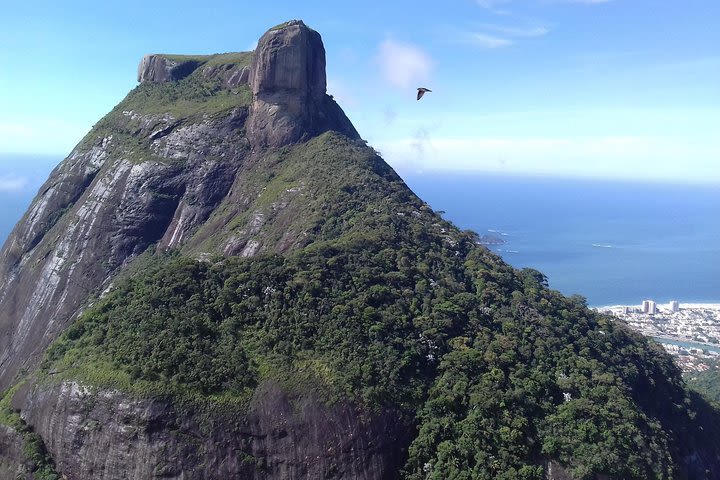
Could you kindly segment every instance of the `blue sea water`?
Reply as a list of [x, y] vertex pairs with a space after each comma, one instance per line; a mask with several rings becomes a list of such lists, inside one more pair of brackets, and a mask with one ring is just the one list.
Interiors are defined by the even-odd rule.
[[493, 249], [514, 267], [533, 267], [547, 275], [550, 286], [566, 294], [580, 294], [587, 298], [589, 305], [639, 304], [644, 298], [666, 303], [674, 298], [682, 302], [720, 302], [720, 185], [636, 183], [611, 181], [535, 178], [483, 175], [443, 175], [427, 174], [403, 175], [407, 184], [436, 210], [445, 210], [444, 217], [462, 228], [501, 237], [506, 243]]

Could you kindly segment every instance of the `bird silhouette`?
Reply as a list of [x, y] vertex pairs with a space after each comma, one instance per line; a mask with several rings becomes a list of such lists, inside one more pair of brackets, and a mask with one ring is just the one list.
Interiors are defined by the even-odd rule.
[[417, 94], [417, 100], [420, 100], [425, 93], [427, 92], [431, 92], [432, 90], [422, 87], [418, 87], [420, 88], [417, 88], [418, 93]]

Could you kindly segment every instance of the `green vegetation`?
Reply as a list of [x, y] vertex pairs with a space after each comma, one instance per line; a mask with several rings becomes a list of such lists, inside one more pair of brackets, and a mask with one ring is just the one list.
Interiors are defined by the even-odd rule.
[[19, 382], [12, 388], [5, 392], [3, 397], [0, 400], [0, 424], [9, 427], [16, 432], [22, 439], [23, 444], [22, 449], [23, 455], [27, 462], [26, 467], [32, 475], [32, 478], [36, 480], [60, 480], [61, 476], [55, 471], [54, 464], [49, 454], [41, 437], [30, 428], [21, 418], [18, 412], [14, 411], [11, 405], [11, 399], [22, 385], [23, 382]]
[[294, 20], [290, 20], [276, 25], [267, 30], [269, 31], [276, 30], [283, 28], [287, 26], [291, 23], [295, 21]]
[[450, 224], [434, 217], [422, 201], [412, 194], [391, 168], [361, 141], [355, 141], [334, 132], [327, 132], [307, 142], [271, 151], [260, 158], [238, 178], [233, 188], [238, 197], [248, 199], [248, 204], [239, 205], [234, 199], [225, 200], [194, 236], [204, 240], [183, 251], [192, 254], [211, 251], [222, 251], [226, 241], [241, 234], [255, 214], [263, 214], [263, 223], [255, 237], [270, 245], [283, 244], [283, 239], [305, 245], [321, 239], [331, 239], [353, 231], [361, 232], [378, 227], [377, 214], [398, 217], [402, 215], [421, 215], [423, 220], [432, 223], [440, 221], [443, 228], [450, 229]]
[[215, 65], [240, 66], [248, 66], [250, 65], [253, 52], [247, 51], [249, 52], [234, 52], [211, 55], [205, 64], [210, 66]]
[[198, 73], [174, 82], [160, 83], [147, 82], [140, 84], [112, 111], [132, 111], [139, 114], [169, 114], [178, 119], [186, 119], [198, 116], [214, 116], [233, 109], [239, 106], [248, 106], [252, 100], [250, 88], [246, 85], [242, 85], [229, 89], [224, 89], [214, 81], [202, 81]]
[[[225, 116], [238, 107], [248, 107], [252, 100], [252, 93], [248, 85], [244, 84], [229, 88], [223, 84], [222, 74], [250, 64], [251, 52], [241, 52], [203, 56], [179, 55], [162, 55], [166, 58], [180, 62], [194, 62], [199, 65], [190, 75], [180, 80], [162, 83], [144, 82], [131, 91], [114, 109], [99, 121], [80, 143], [79, 148], [86, 148], [100, 140], [112, 135], [118, 148], [122, 149], [122, 156], [140, 160], [152, 160], [163, 161], [149, 150], [150, 135], [153, 131], [152, 127], [161, 125], [160, 118], [170, 116], [175, 124], [191, 124]], [[155, 117], [154, 124], [151, 117]]]
[[712, 362], [710, 368], [710, 369], [703, 372], [692, 372], [685, 375], [685, 378], [689, 387], [694, 390], [700, 393], [707, 399], [713, 402], [717, 405], [720, 405], [720, 362]]

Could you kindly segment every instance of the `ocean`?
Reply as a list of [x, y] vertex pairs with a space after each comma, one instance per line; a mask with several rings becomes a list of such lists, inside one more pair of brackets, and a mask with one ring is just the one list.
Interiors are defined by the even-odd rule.
[[[444, 217], [462, 228], [500, 237], [506, 243], [491, 248], [513, 266], [535, 268], [547, 276], [551, 287], [567, 294], [581, 294], [593, 306], [621, 304], [636, 305], [646, 298], [662, 303], [675, 299], [683, 302], [720, 303], [720, 186], [680, 185], [482, 175], [424, 174], [403, 174], [406, 183], [436, 210], [444, 211]], [[3, 243], [58, 159], [47, 157], [8, 156], [0, 156], [0, 243]]]
[[491, 248], [513, 266], [534, 268], [546, 274], [550, 287], [567, 294], [581, 294], [593, 306], [622, 304], [635, 305], [648, 298], [663, 303], [676, 299], [682, 302], [720, 303], [720, 186], [566, 179], [536, 177], [530, 178], [490, 175], [425, 174], [403, 175], [407, 184], [434, 209], [445, 211], [444, 217], [462, 228], [501, 237], [507, 243]]

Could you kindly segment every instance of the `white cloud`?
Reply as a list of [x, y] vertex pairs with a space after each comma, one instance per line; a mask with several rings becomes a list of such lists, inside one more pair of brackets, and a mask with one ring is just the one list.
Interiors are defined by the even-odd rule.
[[12, 175], [0, 175], [0, 192], [7, 193], [17, 192], [23, 190], [28, 184], [28, 179], [24, 177]]
[[21, 152], [43, 154], [60, 154], [69, 152], [72, 148], [89, 131], [89, 126], [84, 126], [68, 122], [64, 120], [55, 118], [20, 118], [12, 122], [0, 118], [0, 152]]
[[380, 44], [377, 57], [383, 78], [391, 85], [400, 88], [410, 88], [427, 82], [434, 66], [432, 58], [420, 48], [411, 44], [398, 42], [392, 39], [387, 39]]

